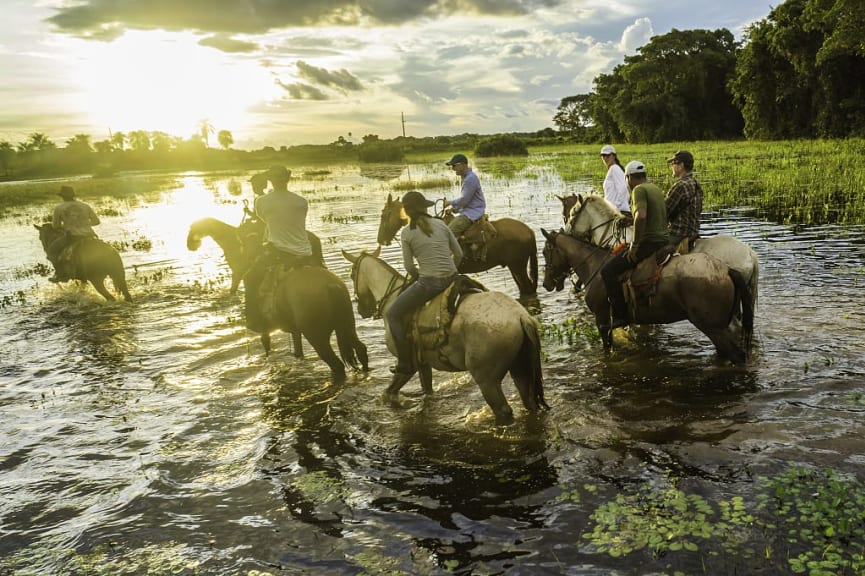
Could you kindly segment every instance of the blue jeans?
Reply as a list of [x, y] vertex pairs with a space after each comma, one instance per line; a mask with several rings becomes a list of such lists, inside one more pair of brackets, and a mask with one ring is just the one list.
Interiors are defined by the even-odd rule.
[[409, 338], [409, 327], [412, 314], [427, 302], [445, 290], [454, 280], [455, 275], [448, 277], [421, 277], [400, 294], [388, 309], [386, 315], [388, 323], [396, 347], [398, 362], [396, 371], [406, 374], [415, 372], [413, 365], [411, 342]]

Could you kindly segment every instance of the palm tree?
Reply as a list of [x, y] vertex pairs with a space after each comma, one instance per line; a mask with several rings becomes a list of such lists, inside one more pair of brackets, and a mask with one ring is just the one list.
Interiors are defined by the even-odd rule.
[[79, 153], [89, 153], [94, 151], [90, 141], [91, 137], [87, 134], [76, 134], [73, 138], [67, 140], [65, 148], [66, 152]]
[[126, 141], [126, 135], [122, 132], [119, 131], [111, 134], [110, 140], [112, 144], [114, 150], [119, 151], [124, 150]]
[[149, 132], [142, 130], [137, 130], [129, 133], [127, 138], [130, 146], [133, 150], [140, 152], [149, 151], [151, 146], [151, 140]]
[[0, 166], [2, 166], [4, 175], [9, 175], [10, 171], [10, 166], [15, 155], [15, 148], [9, 141], [0, 141]]
[[212, 125], [207, 118], [201, 119], [198, 123], [198, 133], [205, 145], [205, 147], [209, 147], [209, 136], [214, 133], [214, 129]]
[[43, 151], [45, 150], [56, 149], [56, 144], [52, 141], [43, 133], [35, 132], [29, 135], [28, 141], [30, 145], [29, 149]]

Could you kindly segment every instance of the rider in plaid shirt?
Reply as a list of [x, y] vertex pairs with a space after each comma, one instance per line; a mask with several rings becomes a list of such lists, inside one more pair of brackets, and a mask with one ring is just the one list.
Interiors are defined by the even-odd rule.
[[703, 190], [692, 174], [694, 163], [694, 156], [689, 151], [677, 151], [675, 155], [667, 160], [673, 171], [673, 175], [678, 178], [669, 191], [666, 197], [666, 208], [669, 225], [669, 235], [670, 241], [674, 246], [681, 244], [678, 251], [683, 254], [688, 252], [700, 233], [700, 221], [703, 199]]

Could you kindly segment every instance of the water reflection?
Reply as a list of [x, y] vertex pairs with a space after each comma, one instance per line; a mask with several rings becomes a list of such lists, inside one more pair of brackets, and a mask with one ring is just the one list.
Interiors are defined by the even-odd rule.
[[[520, 302], [542, 322], [546, 398], [553, 410], [538, 415], [526, 414], [509, 379], [503, 386], [517, 418], [513, 426], [497, 427], [476, 385], [464, 376], [436, 373], [431, 398], [409, 385], [403, 410], [380, 402], [391, 362], [380, 321], [358, 319], [359, 336], [369, 348], [372, 370], [335, 383], [327, 367], [313, 356], [293, 358], [287, 334], [275, 335], [276, 352], [265, 358], [256, 337], [242, 326], [241, 297], [228, 295], [229, 271], [215, 242], [189, 253], [184, 242], [189, 223], [205, 215], [239, 223], [243, 198], [250, 198], [245, 176], [185, 174], [179, 186], [158, 197], [126, 202], [105, 219], [99, 233], [108, 238], [149, 238], [151, 249], [124, 252], [135, 303], [101, 303], [91, 288], [58, 288], [37, 277], [0, 275], [0, 295], [22, 290], [25, 298], [4, 309], [0, 332], [0, 523], [0, 569], [30, 573], [99, 573], [80, 568], [84, 554], [104, 573], [164, 572], [176, 562], [204, 573], [228, 574], [258, 571], [337, 574], [380, 573], [634, 573], [701, 570], [699, 553], [671, 552], [656, 560], [646, 550], [615, 558], [597, 551], [582, 535], [598, 526], [596, 511], [647, 486], [668, 491], [675, 478], [682, 493], [717, 500], [741, 497], [747, 507], [756, 504], [756, 476], [782, 473], [791, 466], [826, 467], [860, 477], [865, 452], [860, 327], [865, 316], [862, 261], [865, 232], [861, 227], [796, 228], [760, 221], [743, 211], [710, 214], [706, 233], [734, 233], [759, 253], [762, 274], [756, 326], [758, 341], [747, 368], [734, 369], [717, 362], [711, 342], [686, 322], [642, 331], [633, 347], [604, 356], [580, 293], [541, 293]], [[299, 176], [292, 184], [311, 199], [310, 228], [324, 240], [328, 267], [348, 283], [348, 265], [338, 253], [374, 247], [378, 217], [391, 180], [409, 176], [390, 166], [375, 177], [355, 167], [333, 167], [324, 175]], [[478, 167], [493, 215], [520, 218], [536, 232], [560, 223], [559, 194], [588, 184], [560, 168], [529, 161]], [[29, 219], [43, 210], [29, 207], [29, 214], [0, 222], [3, 254], [12, 270], [26, 270], [44, 258]], [[511, 275], [501, 268], [476, 275], [486, 286], [517, 296]], [[436, 163], [409, 167], [412, 179], [453, 179], [445, 166]], [[741, 530], [741, 548], [764, 549], [772, 534]], [[727, 554], [725, 561], [740, 574], [760, 572], [761, 562]], [[398, 245], [383, 251], [389, 263], [400, 266]], [[700, 550], [720, 551], [718, 541], [700, 541]], [[456, 181], [441, 194], [455, 195]]]

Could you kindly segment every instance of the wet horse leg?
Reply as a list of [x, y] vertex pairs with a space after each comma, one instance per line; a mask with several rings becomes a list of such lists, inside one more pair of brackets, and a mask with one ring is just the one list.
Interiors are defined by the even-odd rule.
[[527, 263], [523, 263], [522, 267], [520, 265], [511, 263], [508, 267], [512, 277], [517, 285], [521, 296], [529, 296], [534, 294], [537, 292], [532, 287], [532, 283], [526, 270]]
[[[307, 332], [306, 337], [310, 344], [316, 352], [321, 360], [328, 364], [334, 376], [345, 376], [345, 365], [335, 353], [330, 343], [330, 332], [324, 335], [320, 334], [308, 334]], [[301, 333], [297, 333], [298, 338]]]
[[302, 340], [302, 336], [301, 332], [297, 331], [293, 331], [291, 332], [293, 344], [293, 353], [296, 358], [302, 358], [304, 357]]
[[485, 400], [492, 410], [495, 416], [496, 424], [501, 425], [511, 424], [514, 421], [513, 412], [504, 395], [502, 389], [502, 381], [506, 371], [497, 367], [469, 367], [469, 371], [473, 379], [480, 389]]
[[90, 278], [90, 282], [94, 287], [99, 294], [103, 296], [106, 300], [110, 301], [114, 301], [115, 297], [107, 290], [104, 284], [104, 278], [100, 279]]

